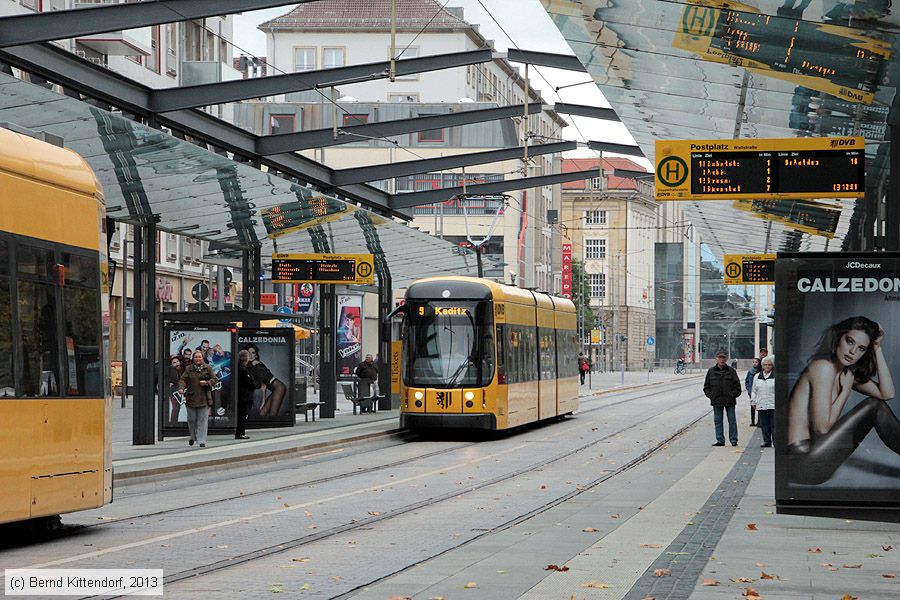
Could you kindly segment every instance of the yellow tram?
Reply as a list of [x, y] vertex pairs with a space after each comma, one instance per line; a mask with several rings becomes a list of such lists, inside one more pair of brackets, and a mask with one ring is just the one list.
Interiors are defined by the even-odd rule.
[[448, 427], [502, 430], [570, 414], [578, 408], [578, 391], [576, 309], [570, 300], [472, 277], [437, 277], [417, 281], [407, 289], [404, 306], [405, 317], [402, 328], [403, 350], [401, 368], [403, 386], [400, 425], [411, 429]]
[[102, 316], [108, 317], [108, 304], [105, 211], [100, 187], [90, 167], [74, 152], [0, 128], [0, 523], [33, 519], [101, 506], [112, 499], [111, 415], [107, 355], [108, 337]]

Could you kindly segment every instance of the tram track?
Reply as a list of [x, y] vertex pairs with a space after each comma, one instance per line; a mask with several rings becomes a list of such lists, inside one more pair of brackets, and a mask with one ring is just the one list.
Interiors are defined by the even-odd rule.
[[[224, 569], [286, 552], [351, 531], [367, 528], [375, 524], [399, 517], [414, 511], [448, 501], [515, 478], [547, 466], [597, 445], [673, 410], [679, 409], [680, 405], [672, 405], [640, 420], [564, 452], [519, 468], [511, 472], [449, 492], [405, 505], [371, 516], [241, 554], [218, 561], [166, 575], [166, 584], [208, 575]], [[488, 534], [498, 532], [513, 526], [586, 492], [641, 463], [707, 415], [706, 411], [623, 465], [567, 493], [548, 501], [540, 506], [438, 553], [434, 557], [449, 552]], [[408, 566], [343, 593], [335, 598], [344, 598], [366, 587], [402, 572], [413, 565]], [[415, 563], [420, 563], [433, 557], [419, 557]]]

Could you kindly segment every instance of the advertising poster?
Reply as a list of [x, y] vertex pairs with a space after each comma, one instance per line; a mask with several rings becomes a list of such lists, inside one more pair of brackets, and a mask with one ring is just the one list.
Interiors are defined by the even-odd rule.
[[776, 499], [779, 512], [896, 521], [900, 516], [900, 401], [895, 392], [895, 382], [900, 375], [900, 253], [779, 253], [776, 264], [776, 426]]
[[197, 350], [203, 352], [205, 362], [211, 366], [218, 382], [213, 388], [213, 404], [209, 410], [209, 432], [235, 431], [236, 423], [234, 376], [233, 330], [227, 328], [199, 327], [183, 324], [167, 326], [163, 342], [166, 346], [162, 375], [163, 385], [160, 386], [162, 411], [161, 421], [164, 434], [187, 434], [187, 413], [182, 396], [178, 393], [180, 377], [186, 367], [190, 365], [193, 352]]
[[337, 295], [337, 302], [338, 311], [337, 318], [337, 371], [339, 379], [351, 379], [355, 369], [363, 359], [362, 350], [363, 318], [363, 297], [359, 295]]
[[315, 295], [315, 289], [312, 283], [301, 283], [296, 286], [297, 292], [297, 299], [296, 312], [303, 314], [309, 313], [312, 307]]
[[[239, 410], [244, 405], [247, 410], [247, 427], [293, 426], [295, 413], [292, 394], [294, 366], [294, 330], [291, 326], [284, 328], [248, 329], [238, 329], [238, 368], [245, 368], [249, 374], [253, 385], [252, 389], [246, 390], [238, 389]], [[241, 365], [242, 349], [247, 351], [246, 363]]]

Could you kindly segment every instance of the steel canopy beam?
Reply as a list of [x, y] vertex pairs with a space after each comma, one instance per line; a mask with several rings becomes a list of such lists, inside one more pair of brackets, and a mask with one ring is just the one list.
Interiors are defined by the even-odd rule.
[[154, 0], [150, 1], [101, 5], [95, 7], [12, 16], [0, 18], [0, 48], [143, 27], [153, 25], [185, 21], [201, 18], [308, 2], [314, 0]]
[[[334, 185], [344, 185], [439, 171], [467, 166], [524, 158], [524, 147], [511, 148], [435, 158], [344, 169], [335, 171], [333, 177]], [[529, 146], [528, 151], [529, 156], [541, 155], [568, 151], [577, 148], [577, 142], [560, 142], [556, 143]]]
[[607, 152], [632, 156], [643, 157], [645, 156], [639, 146], [633, 145], [627, 145], [595, 141], [588, 141], [587, 145], [591, 149], [603, 152]]
[[[589, 179], [597, 176], [597, 169], [506, 180], [499, 182], [466, 186], [465, 194], [496, 194], [508, 191], [532, 188], [581, 180]], [[396, 209], [431, 204], [446, 201], [463, 192], [463, 187], [453, 187], [425, 191], [391, 195], [390, 205]]]
[[[371, 63], [296, 73], [207, 84], [154, 90], [149, 107], [156, 112], [164, 112], [181, 109], [198, 107], [313, 89], [319, 87], [383, 79], [389, 76], [390, 61]], [[492, 60], [493, 54], [490, 49], [479, 50], [407, 59], [396, 61], [397, 76], [407, 75], [488, 62]]]
[[604, 120], [620, 122], [620, 119], [612, 108], [605, 108], [574, 104], [564, 103], [554, 103], [554, 109], [557, 113], [594, 118]]
[[575, 56], [516, 49], [510, 48], [505, 55], [510, 62], [524, 63], [530, 65], [543, 66], [579, 72], [587, 72], [587, 70]]
[[[444, 114], [386, 121], [338, 128], [338, 137], [335, 138], [333, 129], [329, 128], [293, 133], [264, 136], [258, 138], [256, 153], [263, 156], [352, 143], [367, 139], [392, 136], [509, 118], [524, 115], [524, 104], [505, 107], [485, 109], [465, 110]], [[543, 103], [531, 103], [527, 106], [529, 114], [536, 114], [544, 109]]]
[[165, 126], [212, 145], [286, 173], [320, 188], [360, 202], [368, 208], [389, 212], [403, 218], [410, 218], [405, 213], [390, 210], [388, 194], [371, 186], [363, 185], [346, 186], [338, 189], [332, 180], [333, 170], [308, 158], [295, 154], [261, 157], [255, 153], [256, 135], [197, 110], [175, 111], [156, 116], [149, 109], [151, 89], [112, 71], [107, 70], [53, 45], [37, 44], [0, 50], [0, 60], [31, 73], [36, 74], [70, 89], [146, 118], [155, 118], [158, 125]]

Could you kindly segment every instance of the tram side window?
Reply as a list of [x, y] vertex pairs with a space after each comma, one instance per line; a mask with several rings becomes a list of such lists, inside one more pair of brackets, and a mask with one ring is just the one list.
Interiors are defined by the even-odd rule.
[[7, 240], [0, 240], [0, 397], [10, 397], [15, 396], [14, 381], [14, 369], [12, 337], [11, 295], [9, 273], [9, 249]]
[[23, 353], [22, 354], [22, 374], [20, 395], [26, 397], [58, 395], [58, 358], [56, 306], [55, 296], [52, 288], [49, 284], [20, 279], [18, 283], [18, 301]]
[[99, 318], [100, 308], [100, 299], [98, 290], [99, 276], [99, 265], [97, 257], [89, 257], [63, 253], [62, 260], [65, 275], [62, 281], [64, 285], [62, 292], [63, 311], [65, 322], [65, 374], [67, 395], [81, 396], [90, 395], [100, 395], [102, 391], [102, 373], [100, 349], [101, 335]]
[[542, 328], [539, 330], [540, 340], [540, 369], [541, 379], [556, 379], [556, 351], [554, 337], [554, 332], [552, 329]]
[[506, 326], [502, 324], [497, 324], [496, 328], [497, 350], [496, 348], [497, 363], [498, 383], [508, 383], [506, 365], [507, 340], [506, 335]]

